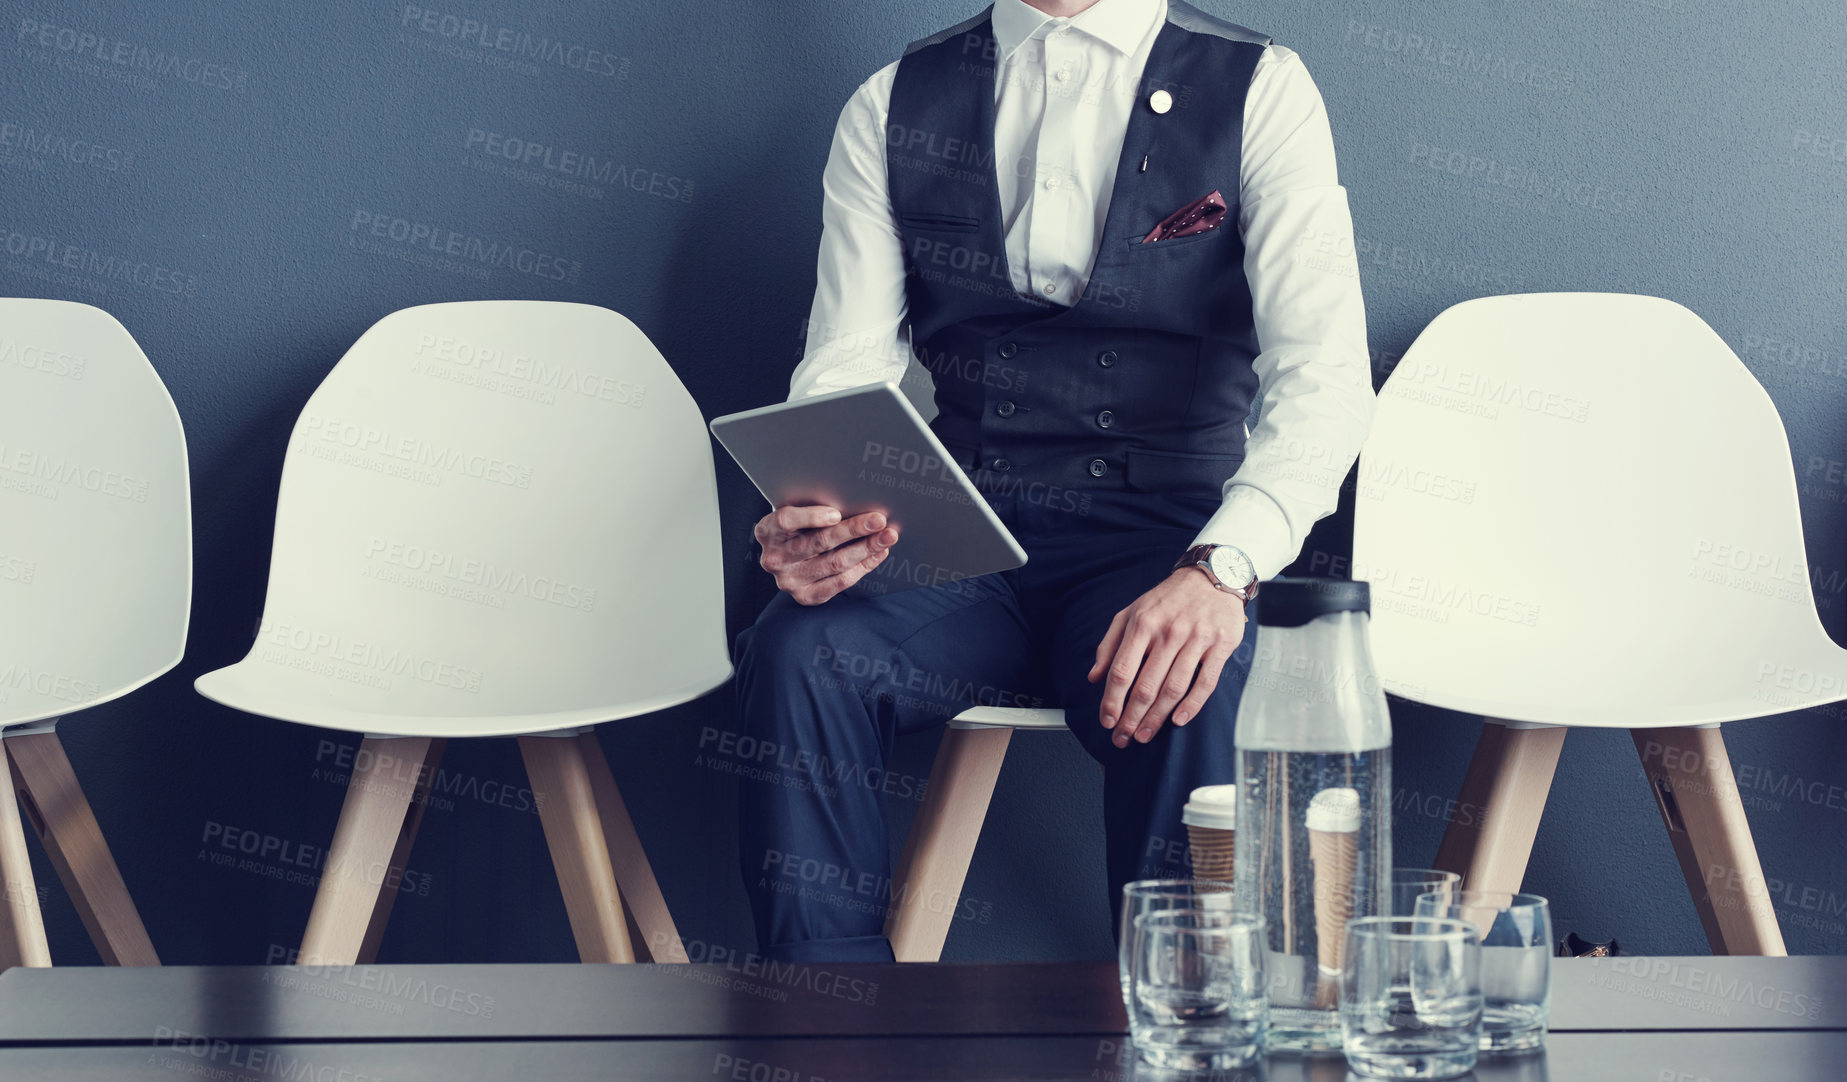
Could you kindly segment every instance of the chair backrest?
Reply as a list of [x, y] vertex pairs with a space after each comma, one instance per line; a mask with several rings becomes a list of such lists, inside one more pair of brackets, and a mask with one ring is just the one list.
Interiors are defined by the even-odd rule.
[[1434, 705], [1506, 719], [1586, 726], [1644, 727], [1714, 722], [1774, 714], [1847, 697], [1847, 658], [1820, 626], [1811, 592], [1789, 445], [1773, 402], [1729, 347], [1697, 315], [1666, 299], [1614, 294], [1540, 294], [1475, 299], [1446, 310], [1415, 340], [1384, 386], [1358, 469], [1353, 575], [1373, 583], [1372, 644], [1386, 689]]
[[187, 453], [179, 415], [160, 378], [127, 330], [108, 313], [88, 305], [56, 300], [0, 298], [0, 726], [58, 717], [123, 696], [175, 667], [185, 650], [191, 595], [191, 540]]
[[395, 312], [368, 330], [324, 380], [296, 423], [282, 477], [267, 599], [256, 643], [244, 661], [199, 679], [200, 693], [247, 712], [322, 726], [386, 734], [468, 736], [546, 731], [645, 713], [697, 697], [728, 680], [731, 670], [724, 630], [722, 549], [710, 439], [700, 411], [660, 354], [632, 322], [607, 308], [556, 302], [496, 301], [437, 304]]

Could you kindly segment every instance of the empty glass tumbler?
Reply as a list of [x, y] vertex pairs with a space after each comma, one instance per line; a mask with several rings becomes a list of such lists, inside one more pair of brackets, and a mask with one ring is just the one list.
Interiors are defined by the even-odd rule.
[[1424, 894], [1417, 905], [1417, 915], [1461, 919], [1481, 928], [1481, 966], [1484, 1015], [1480, 1047], [1482, 1051], [1509, 1052], [1541, 1048], [1545, 1040], [1549, 1010], [1552, 928], [1547, 900], [1539, 895], [1466, 890], [1453, 893], [1437, 892]]
[[1228, 882], [1209, 880], [1167, 879], [1136, 881], [1123, 885], [1118, 943], [1120, 980], [1125, 1006], [1130, 1008], [1130, 978], [1135, 918], [1147, 912], [1177, 909], [1196, 909], [1227, 912], [1231, 911], [1232, 885]]
[[1170, 909], [1144, 913], [1133, 920], [1129, 1015], [1132, 1042], [1143, 1060], [1157, 1067], [1188, 1071], [1213, 1071], [1250, 1065], [1263, 1054], [1269, 1011], [1263, 976], [1263, 924], [1216, 910]]
[[1450, 895], [1461, 889], [1459, 874], [1442, 870], [1393, 867], [1391, 871], [1391, 916], [1418, 916], [1417, 905], [1424, 895], [1433, 892]]
[[1340, 1008], [1344, 1054], [1352, 1071], [1370, 1077], [1393, 1079], [1448, 1079], [1467, 1073], [1476, 1063], [1483, 1013], [1480, 930], [1466, 921], [1432, 917], [1366, 917], [1347, 924]]

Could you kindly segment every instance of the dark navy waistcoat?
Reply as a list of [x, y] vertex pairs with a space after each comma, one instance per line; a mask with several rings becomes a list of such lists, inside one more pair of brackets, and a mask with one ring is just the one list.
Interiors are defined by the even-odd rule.
[[[1245, 98], [1267, 37], [1207, 15], [1181, 0], [1171, 0], [1135, 96], [1096, 258], [1083, 295], [1067, 305], [1017, 292], [1008, 272], [995, 152], [996, 43], [989, 9], [961, 24], [908, 46], [894, 77], [886, 139], [890, 200], [904, 247], [908, 309], [914, 352], [933, 377], [939, 413], [931, 428], [984, 489], [1070, 503], [1070, 493], [1123, 489], [1216, 498], [1243, 457], [1245, 421], [1258, 385], [1251, 361], [1258, 352], [1238, 221]], [[1140, 241], [1158, 222], [1216, 188], [1228, 205], [1224, 221], [1208, 232], [1146, 244]], [[1150, 108], [1150, 95], [1166, 89], [1174, 104], [1164, 115]], [[1033, 168], [1031, 149], [1000, 167]]]

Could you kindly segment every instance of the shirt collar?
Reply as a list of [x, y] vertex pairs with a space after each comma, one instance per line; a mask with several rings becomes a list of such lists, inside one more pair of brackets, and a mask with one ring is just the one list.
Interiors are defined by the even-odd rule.
[[[1073, 27], [1109, 45], [1126, 56], [1133, 55], [1166, 5], [1164, 0], [1099, 0], [1089, 8], [1066, 21]], [[1022, 0], [995, 0], [991, 19], [1001, 61], [1008, 59], [1016, 48], [1054, 18]]]

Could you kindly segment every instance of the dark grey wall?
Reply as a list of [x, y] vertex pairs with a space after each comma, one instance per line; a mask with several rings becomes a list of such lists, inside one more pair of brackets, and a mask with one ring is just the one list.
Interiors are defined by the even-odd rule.
[[[224, 711], [192, 694], [191, 678], [246, 651], [259, 611], [285, 434], [314, 386], [365, 327], [395, 308], [441, 300], [521, 296], [598, 303], [628, 314], [657, 342], [709, 416], [779, 399], [800, 350], [819, 232], [819, 178], [838, 109], [857, 84], [916, 38], [973, 14], [974, 2], [584, 3], [433, 0], [427, 25], [413, 4], [4, 1], [0, 17], [0, 294], [65, 297], [106, 307], [135, 334], [173, 391], [192, 441], [199, 573], [191, 647], [180, 669], [142, 693], [65, 723], [63, 734], [162, 956], [172, 962], [257, 962], [297, 943], [312, 895], [296, 873], [332, 835], [346, 738]], [[1670, 297], [1705, 315], [1769, 389], [1789, 425], [1822, 618], [1838, 636], [1844, 609], [1842, 436], [1847, 360], [1840, 268], [1847, 227], [1847, 16], [1831, 1], [1589, 0], [1311, 5], [1200, 0], [1209, 11], [1264, 30], [1301, 52], [1325, 92], [1356, 220], [1376, 365], [1381, 378], [1423, 325], [1449, 304], [1487, 293], [1622, 289]], [[457, 793], [428, 814], [383, 952], [385, 960], [569, 960], [572, 943], [512, 742], [452, 742], [444, 766]], [[947, 956], [1032, 959], [1107, 955], [1096, 770], [1067, 737], [1021, 738], [1006, 768]], [[1527, 883], [1554, 898], [1559, 929], [1621, 938], [1631, 950], [1699, 953], [1705, 946], [1626, 734], [1575, 733], [1569, 743]], [[729, 723], [729, 697], [720, 694], [645, 722], [604, 726], [601, 735], [684, 932], [696, 946], [752, 947], [731, 837], [735, 780], [702, 745]], [[1847, 939], [1847, 780], [1837, 714], [1817, 711], [1727, 729], [1792, 950], [1837, 953]], [[1399, 862], [1429, 862], [1477, 729], [1473, 720], [1396, 704]], [[367, 227], [396, 219], [532, 250], [566, 267], [564, 279], [456, 260], [429, 262]], [[736, 470], [722, 463], [734, 631], [770, 596], [745, 542], [760, 503]], [[55, 956], [74, 963], [96, 957], [49, 868], [39, 867]], [[595, 161], [587, 178], [489, 156], [486, 132]], [[1338, 572], [1347, 546], [1345, 513], [1319, 530], [1297, 571]], [[244, 868], [215, 862], [225, 839], [274, 851]], [[905, 742], [894, 771], [925, 774], [934, 742]], [[1539, 199], [1482, 180], [1530, 176]], [[894, 829], [905, 827], [916, 801], [894, 797]], [[73, 270], [33, 253], [79, 251]]]

